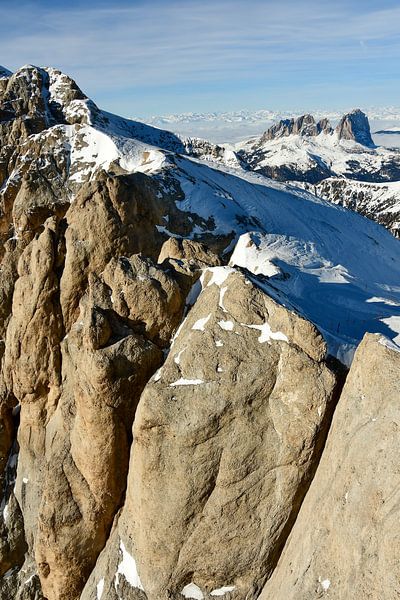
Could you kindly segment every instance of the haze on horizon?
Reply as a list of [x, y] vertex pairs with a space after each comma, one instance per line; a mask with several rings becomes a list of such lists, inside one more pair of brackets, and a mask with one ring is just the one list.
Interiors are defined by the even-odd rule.
[[13, 4], [0, 0], [2, 15], [0, 30], [0, 64], [14, 70], [26, 63], [56, 67], [71, 75], [85, 92], [103, 108], [130, 117], [137, 115], [148, 116], [184, 112], [205, 112], [268, 108], [285, 111], [298, 107], [338, 109], [354, 106], [376, 106], [399, 105], [400, 91], [399, 65], [400, 55], [400, 4], [394, 0], [339, 0], [332, 2], [312, 0], [283, 0], [279, 2], [257, 0], [247, 3], [234, 0], [205, 0], [201, 2], [177, 0], [157, 0], [153, 2], [119, 0], [111, 5], [103, 1], [72, 0], [66, 8], [62, 1], [43, 0]]

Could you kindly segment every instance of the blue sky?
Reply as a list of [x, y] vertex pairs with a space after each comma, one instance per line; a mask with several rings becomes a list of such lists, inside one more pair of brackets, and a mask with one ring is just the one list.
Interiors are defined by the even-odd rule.
[[145, 116], [170, 113], [270, 108], [279, 110], [302, 109], [340, 109], [355, 106], [377, 106], [400, 105], [400, 0], [277, 0], [205, 0], [201, 2], [177, 0], [93, 2], [89, 0], [10, 2], [0, 1], [0, 64], [13, 70], [26, 63], [57, 67], [74, 77], [81, 88], [103, 108], [128, 116]]

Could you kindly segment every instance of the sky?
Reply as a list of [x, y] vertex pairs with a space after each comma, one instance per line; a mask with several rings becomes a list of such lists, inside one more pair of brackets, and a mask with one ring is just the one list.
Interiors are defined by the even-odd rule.
[[400, 0], [394, 0], [201, 0], [109, 1], [71, 0], [67, 1], [49, 0], [8, 2], [0, 0], [0, 64], [13, 71], [25, 64], [56, 67], [72, 76], [81, 88], [102, 108], [129, 117], [159, 115], [175, 113], [268, 109], [282, 110], [303, 109], [340, 109], [352, 106], [400, 106]]

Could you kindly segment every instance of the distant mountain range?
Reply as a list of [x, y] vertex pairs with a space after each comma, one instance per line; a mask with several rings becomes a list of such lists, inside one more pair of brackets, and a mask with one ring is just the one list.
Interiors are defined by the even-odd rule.
[[[301, 116], [305, 112], [297, 109], [284, 111], [261, 109], [256, 111], [247, 110], [212, 112], [191, 112], [176, 114], [154, 116], [146, 118], [140, 117], [135, 117], [135, 119], [159, 127], [170, 124], [185, 123], [213, 122], [238, 123], [244, 122], [249, 123], [253, 123], [267, 121], [276, 121], [287, 118], [295, 118]], [[364, 109], [370, 120], [387, 121], [395, 120], [400, 122], [400, 106], [398, 107], [373, 107]], [[316, 109], [311, 112], [317, 119], [327, 118], [333, 121], [340, 119], [344, 111], [334, 111], [320, 110]]]

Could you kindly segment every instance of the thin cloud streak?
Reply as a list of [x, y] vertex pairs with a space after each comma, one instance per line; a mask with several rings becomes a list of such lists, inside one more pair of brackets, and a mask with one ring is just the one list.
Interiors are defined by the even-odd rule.
[[[308, 0], [275, 2], [257, 0], [250, 3], [223, 0], [198, 2], [176, 0], [171, 2], [132, 3], [119, 6], [64, 9], [47, 7], [41, 3], [18, 5], [2, 14], [0, 45], [1, 62], [13, 69], [25, 63], [56, 66], [70, 73], [90, 93], [101, 97], [111, 83], [116, 95], [122, 91], [177, 86], [212, 86], [217, 82], [226, 83], [228, 94], [236, 87], [260, 83], [264, 77], [276, 79], [279, 74], [293, 78], [294, 88], [299, 69], [326, 78], [330, 71], [355, 69], [357, 79], [357, 66], [385, 60], [388, 55], [394, 60], [400, 59], [400, 37], [398, 30], [400, 7], [380, 2], [366, 2], [363, 9], [357, 0], [349, 2], [331, 2]], [[34, 10], [35, 19], [29, 18]]]

